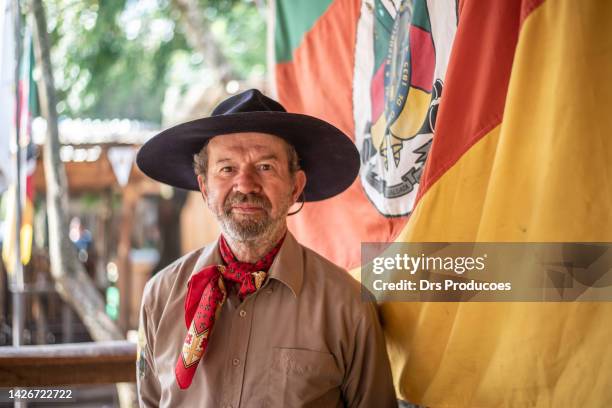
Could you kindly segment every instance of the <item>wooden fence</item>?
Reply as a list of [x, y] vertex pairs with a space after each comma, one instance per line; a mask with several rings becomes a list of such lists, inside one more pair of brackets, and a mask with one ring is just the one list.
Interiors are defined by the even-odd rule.
[[0, 387], [21, 387], [88, 384], [136, 382], [136, 345], [127, 341], [109, 341], [105, 342], [79, 343], [13, 347], [0, 347]]

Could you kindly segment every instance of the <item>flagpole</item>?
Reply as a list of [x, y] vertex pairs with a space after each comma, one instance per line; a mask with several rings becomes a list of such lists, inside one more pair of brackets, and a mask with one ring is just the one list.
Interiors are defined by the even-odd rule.
[[13, 6], [15, 26], [15, 55], [16, 59], [15, 66], [15, 135], [16, 149], [15, 196], [16, 211], [15, 246], [15, 260], [13, 280], [12, 284], [10, 285], [12, 294], [12, 338], [14, 346], [19, 346], [23, 344], [24, 317], [24, 292], [25, 286], [23, 272], [23, 266], [21, 260], [21, 235], [22, 213], [22, 158], [20, 141], [21, 109], [21, 96], [19, 83], [20, 79], [21, 61], [22, 48], [21, 45], [21, 14], [19, 0], [13, 0]]

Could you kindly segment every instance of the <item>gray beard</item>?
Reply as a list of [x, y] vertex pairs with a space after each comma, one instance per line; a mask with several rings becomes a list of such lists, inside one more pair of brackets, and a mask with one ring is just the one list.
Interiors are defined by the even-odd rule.
[[[223, 212], [215, 214], [220, 226], [221, 231], [225, 237], [232, 241], [246, 243], [261, 242], [275, 238], [279, 231], [284, 229], [286, 216], [281, 216], [277, 218], [272, 218], [269, 213], [271, 205], [267, 199], [263, 196], [238, 193], [234, 193], [225, 200]], [[248, 202], [260, 204], [265, 210], [264, 215], [252, 218], [244, 217], [240, 219], [233, 214], [231, 206], [233, 202]], [[283, 203], [287, 211], [291, 205], [288, 197], [287, 202]]]
[[227, 238], [233, 241], [246, 242], [265, 239], [270, 237], [275, 234], [282, 225], [281, 219], [272, 220], [267, 214], [265, 218], [257, 219], [248, 219], [238, 220], [231, 214], [224, 214], [218, 218], [220, 225], [220, 229]]

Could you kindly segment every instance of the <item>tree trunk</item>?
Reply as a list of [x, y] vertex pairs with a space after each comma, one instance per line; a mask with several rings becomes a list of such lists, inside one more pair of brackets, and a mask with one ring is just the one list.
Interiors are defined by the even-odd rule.
[[209, 28], [209, 23], [204, 17], [197, 0], [173, 0], [172, 2], [179, 11], [184, 25], [187, 40], [193, 49], [201, 53], [209, 68], [216, 73], [216, 80], [224, 84], [230, 80], [238, 78], [232, 66], [223, 53], [216, 39]]
[[[51, 274], [54, 279], [56, 289], [64, 301], [72, 306], [79, 316], [95, 341], [117, 340], [124, 339], [124, 335], [106, 313], [104, 300], [78, 260], [76, 250], [68, 238], [68, 224], [66, 210], [68, 206], [67, 180], [64, 167], [59, 156], [60, 150], [55, 91], [50, 56], [50, 49], [45, 12], [41, 0], [32, 0], [32, 10], [34, 17], [35, 44], [36, 58], [42, 70], [43, 80], [39, 85], [39, 93], [41, 100], [41, 110], [47, 121], [47, 133], [43, 149], [44, 153], [44, 167], [46, 178], [46, 197], [49, 232], [49, 252], [51, 267]], [[128, 384], [118, 384], [119, 399], [122, 407], [134, 406], [135, 394], [132, 386]]]
[[49, 233], [49, 245], [51, 273], [55, 281], [55, 285], [61, 297], [76, 310], [94, 340], [99, 341], [124, 339], [124, 335], [105, 312], [105, 305], [102, 297], [78, 260], [76, 250], [68, 237], [68, 224], [66, 210], [68, 206], [68, 197], [66, 173], [59, 156], [60, 145], [59, 140], [54, 83], [50, 59], [50, 53], [45, 14], [41, 0], [33, 0], [33, 11], [35, 19], [36, 56], [42, 70], [43, 80], [39, 85], [39, 92], [41, 99], [41, 110], [47, 121], [47, 133], [43, 149], [44, 167], [46, 178], [46, 196]]

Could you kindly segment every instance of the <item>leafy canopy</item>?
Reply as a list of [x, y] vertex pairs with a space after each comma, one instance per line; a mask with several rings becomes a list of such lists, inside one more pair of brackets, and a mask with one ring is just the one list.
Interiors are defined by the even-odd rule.
[[[127, 118], [161, 123], [161, 105], [168, 86], [177, 86], [185, 91], [195, 80], [206, 79], [208, 67], [205, 58], [191, 48], [187, 41], [180, 14], [169, 0], [108, 0], [104, 1], [86, 0], [48, 0], [46, 3], [53, 50], [52, 56], [58, 99], [58, 114], [69, 117], [112, 118]], [[240, 79], [263, 74], [265, 63], [265, 19], [253, 2], [233, 0], [191, 0], [197, 3], [204, 19]]]

